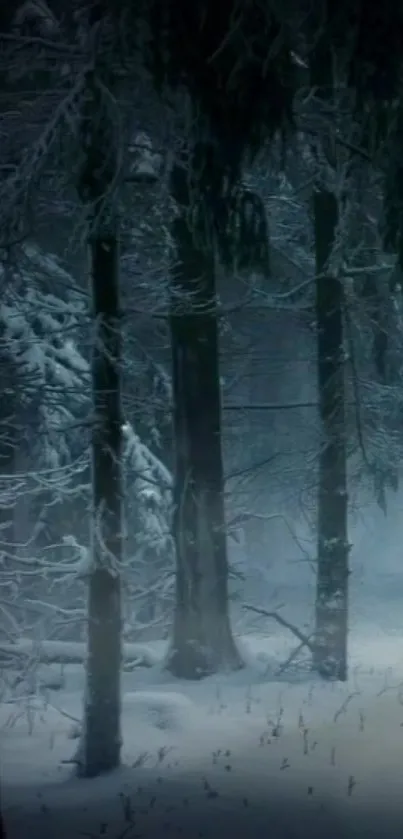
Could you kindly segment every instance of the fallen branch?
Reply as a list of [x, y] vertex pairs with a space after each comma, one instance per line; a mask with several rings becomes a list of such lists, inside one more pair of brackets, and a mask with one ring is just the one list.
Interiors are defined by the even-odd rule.
[[276, 678], [280, 677], [290, 666], [297, 657], [302, 649], [305, 647], [305, 643], [301, 642], [298, 646], [294, 648], [288, 657], [281, 665], [275, 673]]
[[[45, 640], [39, 643], [23, 638], [14, 643], [10, 642], [0, 642], [0, 661], [5, 662], [17, 658], [22, 659], [26, 658], [33, 659], [41, 664], [85, 664], [87, 655], [87, 648], [85, 642], [72, 642]], [[134, 643], [127, 643], [123, 645], [122, 654], [123, 665], [153, 667], [160, 661], [160, 657], [155, 654], [145, 645]]]
[[76, 724], [81, 725], [81, 720], [70, 714], [63, 709], [56, 705], [48, 701], [47, 704], [51, 708], [56, 711], [62, 716], [68, 719]]
[[256, 607], [249, 604], [244, 604], [243, 607], [244, 610], [252, 612], [261, 616], [275, 620], [279, 624], [290, 631], [300, 642], [301, 647], [306, 646], [313, 654], [315, 647], [314, 643], [309, 636], [306, 635], [295, 626], [276, 612], [268, 611], [261, 607]]

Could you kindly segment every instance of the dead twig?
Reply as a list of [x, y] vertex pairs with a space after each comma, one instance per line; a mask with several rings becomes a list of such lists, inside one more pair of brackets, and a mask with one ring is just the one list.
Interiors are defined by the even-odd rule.
[[293, 662], [297, 657], [301, 650], [305, 647], [305, 643], [301, 642], [298, 646], [294, 648], [286, 660], [282, 664], [275, 673], [275, 677], [277, 678], [283, 674]]
[[340, 716], [346, 712], [348, 706], [352, 700], [354, 698], [361, 695], [361, 691], [354, 691], [348, 695], [345, 699], [340, 707], [335, 713], [333, 718], [333, 722], [336, 723]]
[[291, 623], [276, 612], [268, 611], [261, 607], [256, 607], [250, 604], [244, 604], [242, 608], [246, 611], [250, 611], [263, 617], [273, 619], [280, 625], [287, 629], [299, 639], [301, 648], [305, 646], [313, 653], [315, 648], [314, 642], [311, 639], [311, 637], [306, 635], [293, 624]]

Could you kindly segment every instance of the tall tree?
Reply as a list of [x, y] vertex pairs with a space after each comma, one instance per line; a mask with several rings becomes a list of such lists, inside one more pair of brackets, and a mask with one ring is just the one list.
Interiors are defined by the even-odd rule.
[[[171, 177], [171, 188], [178, 212], [171, 228], [176, 257], [171, 276], [171, 307], [170, 318], [173, 358], [174, 417], [176, 454], [174, 531], [177, 557], [177, 600], [174, 623], [174, 638], [168, 666], [178, 675], [195, 678], [220, 668], [239, 667], [241, 663], [231, 634], [228, 612], [228, 576], [223, 495], [217, 314], [216, 269], [218, 259], [233, 265], [235, 251], [242, 263], [246, 241], [257, 260], [267, 253], [266, 229], [261, 204], [239, 187], [243, 163], [260, 149], [265, 140], [283, 126], [290, 114], [290, 57], [281, 27], [270, 10], [226, 0], [218, 10], [212, 0], [196, 3], [155, 1], [151, 6], [153, 72], [157, 84], [176, 90], [185, 88], [191, 128], [186, 137], [188, 155], [175, 161]], [[276, 60], [267, 57], [272, 44], [276, 43]]]
[[[344, 303], [343, 279], [330, 269], [331, 255], [336, 242], [340, 206], [334, 193], [322, 184], [315, 189], [314, 210], [316, 249], [316, 306], [318, 337], [318, 377], [321, 425], [324, 436], [320, 454], [318, 512], [318, 569], [316, 615], [316, 645], [314, 665], [322, 675], [343, 680], [347, 678], [348, 553], [347, 524], [346, 442], [344, 409], [343, 316]], [[383, 5], [363, 0], [343, 1], [336, 5], [329, 2], [314, 2], [307, 17], [312, 44], [309, 60], [312, 84], [322, 104], [331, 103], [333, 97], [333, 121], [338, 118], [334, 98], [335, 86], [333, 74], [335, 65], [342, 66], [346, 75], [347, 89], [353, 96], [363, 130], [363, 151], [370, 157], [380, 151], [390, 130], [390, 102], [397, 102], [401, 93], [399, 76], [400, 56], [403, 33], [403, 16], [401, 6], [388, 1]], [[401, 215], [397, 212], [387, 219], [388, 241], [399, 250], [401, 246]], [[378, 369], [382, 368], [386, 351], [385, 335], [377, 328], [374, 345], [374, 356]], [[399, 190], [399, 167], [393, 166], [393, 190], [386, 189], [387, 200], [395, 208], [401, 202], [395, 198]], [[339, 143], [340, 133], [334, 132]]]
[[120, 759], [121, 740], [120, 723], [121, 696], [120, 689], [121, 643], [121, 593], [120, 568], [123, 550], [122, 517], [122, 448], [123, 420], [121, 404], [120, 379], [119, 232], [113, 189], [118, 171], [118, 152], [114, 118], [105, 90], [110, 83], [105, 55], [101, 49], [104, 21], [102, 4], [93, 4], [89, 24], [90, 37], [94, 38], [94, 63], [87, 79], [87, 100], [82, 122], [82, 137], [84, 160], [79, 186], [80, 198], [88, 206], [90, 231], [88, 241], [89, 246], [93, 329], [92, 359], [91, 363], [93, 400], [92, 453], [92, 567], [89, 579], [88, 614], [88, 647], [83, 734], [78, 763], [80, 775], [90, 777], [117, 767]]
[[333, 273], [329, 265], [335, 241], [338, 221], [337, 196], [323, 188], [314, 192], [313, 200], [315, 232], [316, 270], [316, 310], [319, 407], [321, 426], [318, 485], [317, 536], [317, 580], [314, 666], [322, 676], [344, 681], [347, 677], [348, 592], [348, 565], [349, 549], [347, 529], [348, 504], [346, 454], [345, 381], [343, 319], [344, 299], [343, 278]]
[[[349, 569], [347, 469], [345, 400], [344, 303], [344, 279], [333, 257], [338, 233], [340, 197], [329, 183], [328, 173], [318, 172], [313, 195], [313, 208], [315, 243], [317, 357], [320, 428], [320, 446], [318, 476], [317, 542], [317, 583], [315, 617], [315, 642], [313, 658], [313, 666], [322, 676], [343, 681], [347, 679], [348, 593]], [[311, 87], [317, 92], [318, 106], [335, 103], [334, 54], [328, 40], [324, 21], [310, 56]], [[326, 159], [325, 166], [330, 167], [332, 162]]]
[[176, 595], [172, 645], [168, 666], [176, 675], [187, 678], [199, 678], [217, 670], [237, 668], [241, 663], [231, 632], [228, 609], [228, 567], [224, 507], [224, 481], [221, 439], [221, 421], [216, 282], [216, 250], [203, 203], [196, 204], [203, 197], [198, 182], [197, 162], [193, 158], [189, 170], [179, 162], [174, 165], [171, 177], [172, 195], [176, 202], [177, 214], [172, 226], [175, 254], [171, 274], [170, 319], [173, 367], [173, 408], [175, 452], [174, 514], [174, 535], [176, 550]]

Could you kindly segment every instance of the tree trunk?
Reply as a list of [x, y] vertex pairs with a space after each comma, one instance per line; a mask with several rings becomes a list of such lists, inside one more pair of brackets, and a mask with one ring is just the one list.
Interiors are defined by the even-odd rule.
[[119, 157], [114, 119], [115, 111], [106, 105], [113, 96], [113, 76], [108, 66], [106, 50], [112, 50], [104, 3], [96, 0], [89, 10], [88, 39], [96, 57], [95, 65], [87, 77], [87, 98], [83, 109], [81, 135], [84, 163], [78, 178], [79, 194], [88, 211], [93, 336], [91, 366], [94, 415], [92, 425], [92, 504], [91, 537], [92, 565], [88, 586], [88, 652], [84, 704], [83, 732], [78, 751], [78, 774], [91, 778], [119, 766], [121, 746], [121, 691], [122, 627], [120, 570], [123, 552], [123, 482], [122, 478], [123, 418], [121, 403], [121, 338], [119, 288], [119, 224], [115, 205]]
[[348, 503], [346, 469], [345, 384], [343, 334], [343, 282], [328, 269], [338, 221], [338, 206], [335, 194], [320, 188], [314, 195], [314, 208], [316, 255], [316, 298], [318, 377], [320, 416], [322, 435], [319, 462], [317, 590], [316, 601], [316, 640], [313, 666], [324, 677], [343, 681], [347, 679], [348, 587], [348, 564], [349, 550], [347, 530]]
[[79, 773], [89, 778], [114, 768], [119, 764], [121, 744], [120, 721], [121, 699], [120, 695], [121, 643], [121, 598], [119, 564], [122, 557], [122, 477], [121, 473], [122, 423], [120, 388], [120, 352], [118, 243], [116, 232], [108, 234], [96, 232], [91, 245], [91, 271], [94, 326], [96, 330], [94, 338], [92, 362], [92, 382], [95, 414], [92, 437], [92, 472], [93, 506], [92, 535], [93, 568], [89, 581], [88, 614], [88, 653], [85, 704], [84, 735]]
[[171, 272], [171, 298], [170, 321], [173, 369], [173, 414], [175, 449], [174, 508], [173, 528], [176, 551], [176, 597], [172, 644], [167, 663], [169, 670], [178, 677], [196, 679], [211, 673], [241, 667], [241, 661], [231, 632], [228, 601], [228, 567], [223, 494], [224, 482], [221, 443], [221, 420], [214, 248], [207, 240], [205, 229], [192, 211], [203, 206], [200, 187], [192, 196], [186, 169], [177, 163], [172, 172], [172, 193], [177, 205], [177, 215], [171, 228], [177, 256]]

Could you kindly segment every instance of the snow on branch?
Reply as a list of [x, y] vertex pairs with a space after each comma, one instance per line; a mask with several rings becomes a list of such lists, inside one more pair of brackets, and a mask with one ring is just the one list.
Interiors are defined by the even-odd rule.
[[170, 531], [170, 521], [172, 502], [172, 477], [168, 470], [163, 464], [140, 439], [130, 423], [126, 422], [123, 427], [125, 443], [124, 453], [126, 473], [132, 485], [132, 491], [138, 507], [140, 533], [137, 541], [139, 558], [145, 549], [152, 548], [158, 552], [166, 551], [172, 554], [172, 547]]

